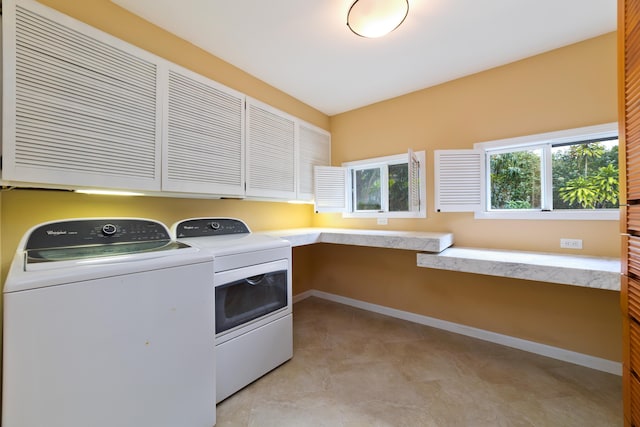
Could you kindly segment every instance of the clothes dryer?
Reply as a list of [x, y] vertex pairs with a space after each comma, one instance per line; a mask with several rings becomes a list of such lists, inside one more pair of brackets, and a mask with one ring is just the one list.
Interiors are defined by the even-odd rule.
[[216, 326], [215, 333], [217, 374], [216, 381], [216, 397], [219, 402], [292, 358], [293, 353], [291, 250], [290, 242], [276, 237], [251, 233], [249, 227], [242, 220], [231, 218], [190, 218], [172, 225], [172, 232], [178, 241], [187, 243], [211, 254], [214, 258], [215, 272], [210, 279], [215, 289], [215, 310]]

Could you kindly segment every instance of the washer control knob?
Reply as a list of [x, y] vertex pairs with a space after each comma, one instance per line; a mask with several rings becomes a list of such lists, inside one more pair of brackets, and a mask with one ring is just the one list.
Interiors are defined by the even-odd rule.
[[210, 222], [210, 227], [214, 230], [218, 230], [220, 228], [220, 224], [217, 222], [212, 222], [211, 224]]
[[114, 235], [117, 231], [117, 227], [114, 225], [109, 223], [102, 226], [102, 233], [107, 236], [109, 236]]

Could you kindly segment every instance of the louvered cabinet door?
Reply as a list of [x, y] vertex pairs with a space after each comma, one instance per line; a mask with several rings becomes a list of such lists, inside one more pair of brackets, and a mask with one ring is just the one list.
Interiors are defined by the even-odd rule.
[[246, 195], [260, 198], [294, 200], [296, 196], [296, 187], [295, 174], [296, 170], [295, 157], [295, 119], [291, 116], [276, 109], [253, 99], [247, 98], [246, 111]]
[[630, 374], [628, 380], [630, 381], [629, 400], [630, 398], [629, 406], [631, 423], [635, 426], [640, 425], [640, 377], [638, 374], [640, 366], [640, 324], [633, 320], [629, 324], [630, 349], [631, 353], [630, 368]]
[[297, 181], [297, 200], [304, 201], [310, 201], [314, 200], [314, 166], [330, 166], [331, 162], [330, 153], [331, 136], [329, 132], [311, 125], [303, 122], [298, 122], [298, 158]]
[[92, 186], [129, 189], [160, 190], [160, 104], [158, 100], [157, 62], [154, 56], [33, 1], [19, 0], [3, 2], [4, 71], [3, 82], [4, 100], [3, 153], [3, 180], [64, 186]]
[[621, 153], [621, 204], [628, 204], [621, 207], [621, 212], [623, 251], [623, 271], [627, 276], [623, 277], [621, 289], [621, 305], [624, 316], [623, 325], [623, 389], [625, 426], [640, 425], [640, 259], [640, 24], [640, 0], [618, 0], [618, 9], [619, 92], [620, 142], [625, 146]]
[[623, 123], [623, 138], [625, 142], [626, 170], [626, 196], [629, 201], [640, 201], [640, 64], [640, 26], [638, 22], [640, 15], [640, 0], [626, 0], [621, 8], [624, 13], [624, 18], [620, 20], [624, 28], [621, 33], [623, 46], [620, 50], [623, 54], [624, 62], [621, 66], [624, 93], [623, 102], [620, 109]]
[[639, 238], [633, 236], [628, 239], [629, 277], [624, 277], [621, 289], [621, 304], [625, 317], [623, 321], [623, 335], [624, 339], [623, 350], [624, 354], [623, 385], [623, 391], [626, 425], [640, 425], [640, 275], [640, 259], [638, 255], [640, 248]]
[[173, 66], [168, 70], [165, 101], [166, 105], [163, 123], [163, 174], [162, 187], [163, 191], [170, 191], [211, 194], [225, 196], [244, 196], [244, 95], [194, 73]]

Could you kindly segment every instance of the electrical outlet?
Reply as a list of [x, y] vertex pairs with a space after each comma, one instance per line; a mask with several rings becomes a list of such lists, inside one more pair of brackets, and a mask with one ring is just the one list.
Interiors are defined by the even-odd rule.
[[387, 225], [388, 223], [388, 219], [383, 217], [379, 217], [378, 219], [377, 217], [377, 224], [380, 225]]
[[560, 241], [560, 248], [577, 249], [582, 249], [582, 240], [580, 239], [573, 239], [561, 238]]

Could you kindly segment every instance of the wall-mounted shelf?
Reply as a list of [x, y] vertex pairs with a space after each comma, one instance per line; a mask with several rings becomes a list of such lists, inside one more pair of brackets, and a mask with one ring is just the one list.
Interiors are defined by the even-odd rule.
[[424, 252], [440, 252], [453, 244], [453, 235], [448, 233], [401, 231], [346, 229], [308, 228], [267, 231], [262, 233], [282, 238], [291, 242], [292, 246], [299, 246], [317, 243], [328, 243], [361, 246], [384, 248], [410, 250]]
[[599, 257], [552, 253], [529, 252], [475, 248], [463, 248], [453, 247], [453, 234], [449, 233], [348, 229], [306, 228], [266, 231], [262, 233], [282, 238], [291, 242], [293, 247], [319, 243], [329, 243], [417, 251], [417, 266], [436, 269], [569, 285], [616, 291], [620, 291], [621, 262], [618, 258]]
[[620, 287], [621, 264], [619, 258], [610, 258], [548, 253], [525, 252], [474, 248], [463, 248], [451, 247], [437, 254], [417, 253], [417, 265], [422, 267], [513, 278], [619, 291]]

